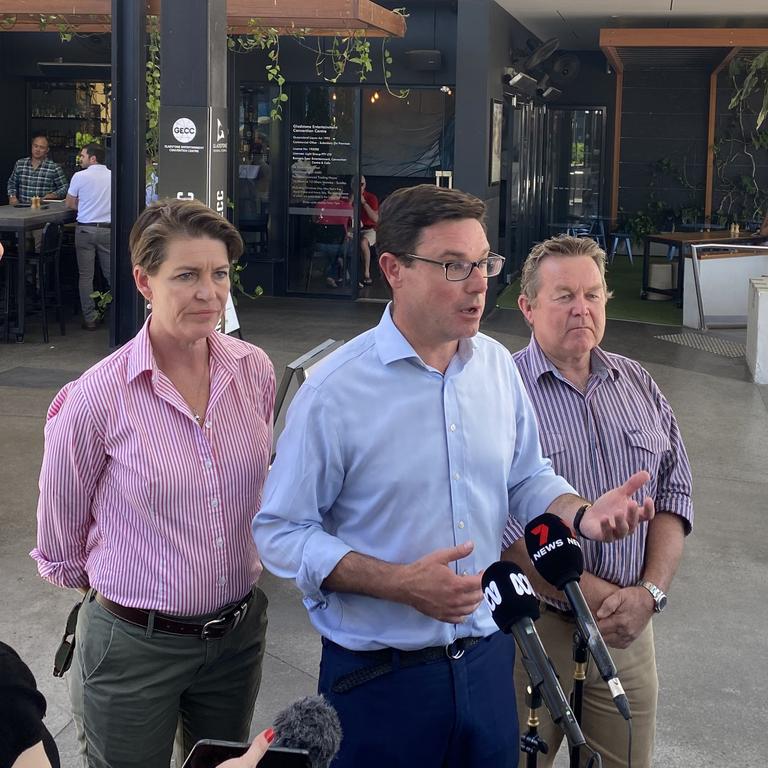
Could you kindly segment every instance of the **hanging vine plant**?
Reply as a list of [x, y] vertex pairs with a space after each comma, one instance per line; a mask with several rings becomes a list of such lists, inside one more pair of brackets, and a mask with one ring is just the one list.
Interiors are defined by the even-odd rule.
[[[337, 83], [351, 65], [356, 67], [359, 81], [364, 82], [373, 68], [371, 53], [371, 44], [364, 31], [353, 31], [345, 36], [330, 37], [330, 44], [323, 46], [320, 37], [316, 36], [314, 46], [305, 41], [313, 35], [310, 28], [295, 28], [287, 36], [315, 56], [315, 70], [318, 77], [332, 84]], [[288, 96], [284, 91], [285, 78], [282, 73], [280, 61], [281, 31], [273, 27], [263, 27], [258, 19], [252, 18], [248, 22], [249, 32], [245, 34], [233, 34], [228, 36], [228, 49], [236, 53], [249, 53], [256, 50], [265, 51], [268, 59], [265, 69], [268, 81], [277, 86], [278, 94], [272, 99], [271, 118], [278, 120], [282, 118], [283, 105], [287, 102]], [[392, 56], [388, 47], [389, 38], [383, 38], [381, 52], [384, 86], [393, 97], [404, 99], [410, 94], [407, 89], [394, 90], [390, 87]], [[396, 8], [393, 12], [407, 18], [406, 8]]]
[[765, 191], [765, 180], [759, 170], [768, 160], [768, 131], [764, 125], [768, 112], [768, 50], [751, 58], [737, 57], [729, 64], [729, 74], [734, 94], [729, 104], [733, 117], [714, 146], [718, 187], [722, 194], [717, 212], [722, 222], [735, 219], [755, 220], [760, 218], [768, 202], [768, 196]]

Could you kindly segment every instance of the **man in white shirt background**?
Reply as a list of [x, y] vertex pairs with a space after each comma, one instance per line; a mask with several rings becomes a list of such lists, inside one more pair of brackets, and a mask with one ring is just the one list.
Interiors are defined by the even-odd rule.
[[77, 211], [77, 221], [75, 242], [79, 275], [79, 290], [84, 329], [96, 330], [97, 315], [92, 295], [96, 255], [98, 255], [101, 271], [106, 281], [110, 283], [111, 207], [111, 172], [104, 163], [105, 157], [104, 148], [91, 142], [81, 149], [79, 160], [82, 170], [73, 176], [66, 197], [67, 206]]

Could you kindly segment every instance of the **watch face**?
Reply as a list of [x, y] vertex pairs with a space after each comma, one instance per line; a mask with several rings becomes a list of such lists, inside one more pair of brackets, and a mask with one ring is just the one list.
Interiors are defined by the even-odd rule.
[[667, 604], [667, 599], [666, 595], [661, 595], [656, 601], [656, 608], [657, 612], [663, 611]]

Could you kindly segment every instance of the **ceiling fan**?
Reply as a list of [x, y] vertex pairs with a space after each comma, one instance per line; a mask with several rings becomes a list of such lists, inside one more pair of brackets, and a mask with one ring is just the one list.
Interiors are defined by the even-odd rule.
[[543, 63], [553, 55], [559, 46], [559, 38], [552, 38], [538, 45], [532, 40], [528, 41], [529, 52], [519, 55], [513, 61], [512, 66], [504, 69], [503, 80], [504, 84], [522, 92], [532, 95], [536, 92], [539, 79], [535, 70], [539, 69]]

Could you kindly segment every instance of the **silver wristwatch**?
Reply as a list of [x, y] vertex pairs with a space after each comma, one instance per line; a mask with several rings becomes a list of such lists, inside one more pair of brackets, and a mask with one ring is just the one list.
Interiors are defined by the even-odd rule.
[[654, 601], [654, 612], [659, 613], [664, 610], [667, 604], [667, 596], [658, 586], [647, 580], [640, 580], [637, 585], [646, 589], [651, 595]]

